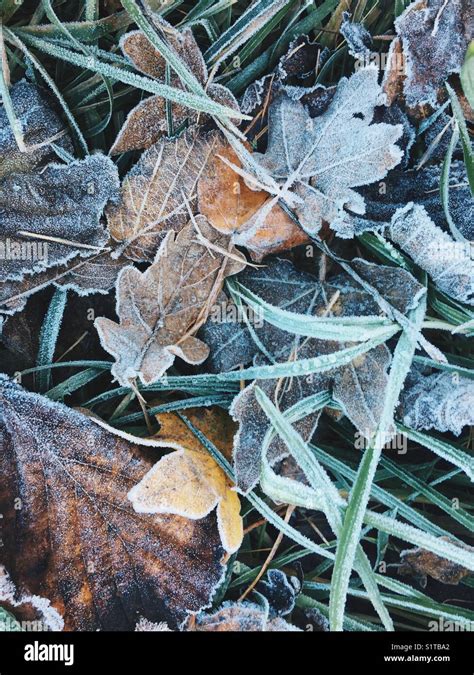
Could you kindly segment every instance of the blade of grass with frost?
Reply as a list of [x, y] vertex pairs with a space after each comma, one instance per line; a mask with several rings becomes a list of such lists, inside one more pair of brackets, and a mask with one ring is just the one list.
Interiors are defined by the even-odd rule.
[[419, 529], [383, 515], [372, 511], [367, 511], [364, 516], [364, 522], [390, 535], [424, 549], [440, 557], [444, 558], [464, 567], [474, 572], [474, 553], [473, 553], [451, 543], [435, 537]]
[[463, 90], [466, 97], [472, 109], [474, 109], [474, 39], [470, 44], [467, 51], [464, 63], [461, 69], [460, 77]]
[[72, 113], [57, 86], [41, 63], [18, 37], [11, 32], [6, 30], [5, 33], [8, 41], [17, 47], [38, 71], [55, 96], [64, 112], [69, 123], [85, 155], [89, 154], [87, 143]]
[[396, 325], [388, 319], [375, 316], [333, 317], [323, 318], [295, 313], [272, 305], [264, 300], [254, 293], [235, 281], [236, 292], [256, 313], [261, 315], [265, 321], [287, 332], [300, 335], [326, 340], [344, 342], [360, 342], [389, 333]]
[[440, 179], [440, 196], [446, 218], [453, 238], [458, 241], [465, 241], [465, 239], [456, 226], [451, 216], [449, 205], [449, 183], [452, 160], [453, 153], [459, 140], [459, 128], [457, 124], [455, 124], [442, 167]]
[[[232, 399], [227, 396], [218, 395], [213, 396], [193, 397], [151, 407], [146, 410], [150, 417], [160, 413], [165, 413], [183, 410], [190, 408], [217, 406], [229, 407]], [[143, 418], [143, 411], [120, 417], [114, 417], [113, 424], [121, 426], [142, 420]]]
[[391, 460], [385, 456], [383, 466], [389, 468], [392, 474], [411, 487], [418, 493], [426, 497], [428, 501], [436, 506], [462, 525], [470, 532], [474, 532], [474, 518], [466, 511], [460, 507], [453, 508], [452, 500], [448, 498], [430, 485], [423, 482], [414, 475], [401, 469]]
[[411, 440], [429, 449], [443, 459], [458, 467], [474, 482], [474, 458], [469, 455], [458, 448], [440, 439], [428, 435], [428, 434], [408, 428], [401, 424], [397, 423], [397, 429]]
[[9, 83], [7, 80], [9, 69], [3, 39], [3, 28], [0, 22], [0, 96], [14, 137], [17, 145], [20, 152], [26, 152], [21, 122], [17, 117], [13, 106], [9, 91]]
[[474, 152], [472, 147], [468, 130], [462, 109], [456, 94], [450, 85], [446, 82], [446, 88], [450, 97], [451, 105], [459, 130], [468, 180], [470, 188], [471, 194], [474, 198]]
[[243, 115], [235, 110], [219, 104], [208, 98], [168, 86], [150, 78], [131, 72], [83, 55], [56, 45], [43, 39], [24, 35], [25, 41], [32, 46], [49, 55], [82, 68], [90, 70], [144, 91], [158, 95], [189, 108], [212, 115], [241, 119], [248, 119], [247, 115]]
[[[355, 555], [359, 541], [361, 529], [370, 495], [372, 484], [384, 444], [389, 440], [388, 435], [393, 435], [393, 416], [403, 384], [410, 368], [417, 344], [417, 335], [404, 329], [395, 349], [390, 370], [382, 413], [373, 442], [366, 450], [361, 462], [352, 488], [344, 518], [343, 527], [338, 543], [331, 584], [330, 605], [330, 626], [332, 631], [342, 631], [347, 593]], [[426, 312], [426, 294], [419, 302], [418, 307], [410, 312], [409, 318], [419, 330]]]
[[[313, 542], [295, 529], [281, 518], [262, 500], [251, 491], [246, 498], [259, 512], [266, 519], [278, 530], [282, 532], [289, 538], [309, 551], [331, 560], [334, 560], [334, 554], [323, 547]], [[214, 459], [232, 481], [235, 480], [233, 469], [229, 462], [209, 439], [183, 415], [178, 413], [179, 416], [196, 437], [206, 448]]]
[[97, 378], [104, 373], [104, 369], [89, 368], [81, 372], [74, 374], [53, 388], [48, 390], [45, 395], [51, 400], [56, 401], [61, 401], [67, 396], [73, 393], [79, 389]]
[[[339, 507], [346, 504], [324, 469], [303, 439], [293, 428], [286, 418], [273, 404], [263, 391], [258, 386], [254, 389], [256, 398], [272, 425], [267, 433], [262, 446], [262, 464], [266, 473], [266, 487], [276, 488], [277, 494], [273, 494], [273, 489], [271, 496], [279, 501], [283, 501], [283, 495], [292, 504], [292, 494], [298, 498], [308, 492], [307, 488], [292, 480], [283, 479], [274, 473], [268, 463], [267, 456], [267, 451], [275, 431], [284, 441], [290, 453], [303, 471], [313, 490], [315, 505], [309, 507], [323, 511], [335, 535], [339, 538], [342, 527], [342, 515]], [[385, 628], [389, 631], [393, 630], [393, 624], [389, 615], [382, 602], [370, 563], [363, 549], [359, 546], [355, 552], [355, 567]], [[316, 410], [324, 404], [324, 393], [313, 397]], [[298, 403], [289, 410], [298, 409]]]
[[67, 297], [67, 290], [61, 289], [56, 289], [51, 301], [40, 331], [39, 342], [36, 364], [39, 369], [35, 378], [39, 392], [45, 392], [50, 388], [51, 374], [50, 369], [42, 370], [41, 367], [52, 364], [53, 359], [60, 328], [63, 318]]
[[204, 54], [206, 61], [212, 65], [216, 65], [229, 56], [240, 46], [259, 30], [278, 12], [286, 5], [290, 4], [293, 0], [258, 0], [249, 6], [245, 12], [238, 18]]
[[[425, 530], [437, 536], [449, 536], [449, 533], [445, 530], [433, 523], [411, 506], [381, 487], [373, 483], [371, 494], [371, 498], [392, 509], [397, 509], [397, 512], [407, 520], [417, 527]], [[310, 444], [309, 446], [321, 463], [353, 482], [356, 477], [356, 471], [349, 467], [343, 462], [328, 452], [317, 446]], [[403, 477], [410, 475], [405, 471], [400, 468], [400, 472]]]
[[[422, 614], [440, 618], [444, 618], [460, 622], [463, 626], [471, 622], [474, 618], [474, 613], [463, 609], [452, 606], [434, 602], [428, 596], [424, 596], [424, 599], [418, 598], [414, 598], [398, 597], [382, 593], [381, 597], [386, 604], [391, 607], [416, 611]], [[330, 591], [330, 584], [322, 582], [313, 582], [309, 581], [304, 583], [303, 588], [307, 590], [320, 591]], [[351, 587], [349, 587], [348, 594], [354, 597], [369, 599], [365, 591]], [[378, 580], [382, 575], [377, 575]]]
[[[93, 57], [93, 53], [91, 48], [84, 45], [72, 35], [65, 25], [58, 18], [51, 4], [51, 0], [42, 0], [42, 5], [46, 15], [50, 22], [56, 26], [76, 48], [89, 58]], [[112, 116], [113, 102], [113, 95], [112, 86], [108, 79], [104, 75], [100, 75], [103, 84], [107, 92], [109, 100], [109, 111], [104, 120], [103, 120], [89, 130], [88, 135], [91, 137], [101, 132], [108, 124]], [[97, 4], [97, 0], [86, 0], [86, 6], [85, 10], [87, 19], [88, 15], [95, 17], [98, 9]]]
[[[358, 632], [378, 632], [383, 630], [382, 628], [361, 619], [353, 619], [352, 617], [346, 616], [344, 619], [344, 627], [347, 631]], [[328, 609], [325, 604], [307, 595], [301, 593], [297, 596], [296, 605], [302, 609], [316, 609], [328, 619]]]

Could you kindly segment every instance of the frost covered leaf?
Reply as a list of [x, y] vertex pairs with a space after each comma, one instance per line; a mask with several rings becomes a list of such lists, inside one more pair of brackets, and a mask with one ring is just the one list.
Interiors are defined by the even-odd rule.
[[455, 299], [472, 304], [474, 300], [474, 261], [470, 256], [469, 249], [460, 242], [456, 242], [451, 236], [439, 228], [429, 217], [424, 207], [410, 203], [395, 213], [388, 229], [388, 233], [391, 239], [401, 247], [420, 267], [428, 272], [437, 286], [443, 291]]
[[369, 31], [360, 23], [350, 21], [351, 17], [350, 12], [343, 12], [340, 32], [347, 42], [349, 54], [357, 59], [362, 59], [370, 57], [372, 42], [372, 37]]
[[[474, 16], [471, 0], [415, 0], [395, 21], [396, 31], [401, 40], [405, 62], [405, 71], [403, 81], [403, 90], [407, 105], [411, 107], [424, 104], [436, 105], [438, 93], [451, 73], [459, 73], [461, 68], [468, 45], [474, 30]], [[400, 61], [394, 60], [389, 62], [392, 69], [400, 68]], [[390, 77], [390, 71], [385, 77]]]
[[192, 364], [202, 363], [207, 357], [210, 350], [204, 343], [193, 335], [205, 320], [222, 287], [224, 278], [241, 270], [244, 265], [244, 258], [229, 245], [228, 238], [214, 230], [203, 217], [198, 216], [195, 224], [191, 222], [177, 234], [170, 232], [162, 243], [151, 266], [143, 273], [131, 265], [120, 272], [117, 282], [117, 313], [120, 320], [118, 324], [106, 318], [98, 318], [95, 322], [103, 347], [117, 359], [112, 368], [112, 373], [122, 386], [128, 386], [138, 376], [145, 385], [157, 381], [173, 363], [177, 356]]
[[22, 310], [30, 296], [51, 284], [73, 290], [81, 296], [96, 293], [105, 294], [114, 287], [120, 269], [129, 262], [122, 256], [113, 259], [108, 250], [85, 259], [74, 259], [63, 265], [59, 265], [33, 275], [25, 275], [24, 279], [20, 281], [9, 280], [0, 285], [0, 312], [11, 314]]
[[278, 569], [269, 569], [265, 578], [258, 583], [256, 590], [268, 600], [270, 616], [284, 616], [292, 612], [295, 606], [296, 597], [301, 590], [301, 585], [296, 577], [287, 577], [283, 571]]
[[[175, 448], [176, 452], [164, 456], [145, 476], [138, 485], [131, 489], [128, 495], [137, 513], [171, 513], [195, 520], [202, 519], [217, 507], [217, 521], [223, 547], [228, 553], [233, 553], [239, 549], [243, 539], [243, 526], [240, 514], [240, 500], [231, 483], [224, 472], [180, 417], [174, 413], [156, 415], [161, 428], [154, 439], [165, 447]], [[235, 429], [230, 417], [221, 408], [205, 409], [186, 409], [186, 416], [229, 460], [231, 456], [233, 436]]]
[[[456, 585], [465, 577], [472, 573], [462, 566], [421, 548], [415, 548], [400, 552], [402, 564], [398, 571], [402, 574], [409, 574], [419, 576], [426, 586], [426, 577], [428, 576], [442, 583], [452, 585]], [[452, 543], [472, 552], [473, 548], [458, 540]], [[441, 537], [440, 539], [448, 542], [452, 542], [448, 537]]]
[[253, 255], [254, 259], [259, 260], [265, 255], [285, 250], [306, 242], [309, 238], [291, 219], [278, 204], [274, 205], [263, 223], [255, 228], [254, 226], [259, 209], [269, 202], [271, 195], [263, 190], [254, 190], [249, 188], [242, 177], [233, 170], [223, 159], [241, 169], [241, 164], [236, 154], [228, 142], [221, 135], [214, 148], [214, 156], [209, 159], [198, 184], [199, 210], [216, 229], [232, 236], [235, 243], [246, 247]]
[[117, 242], [122, 242], [125, 254], [131, 259], [139, 261], [152, 261], [165, 234], [172, 229], [178, 230], [189, 221], [189, 213], [186, 202], [193, 206], [195, 202], [198, 181], [209, 159], [214, 156], [218, 136], [215, 132], [204, 136], [197, 128], [192, 128], [177, 138], [171, 139], [164, 138], [144, 152], [138, 162], [127, 175], [122, 183], [120, 204], [109, 207], [107, 214], [108, 224], [112, 236]]
[[4, 107], [0, 107], [0, 179], [10, 174], [20, 172], [29, 172], [40, 164], [58, 158], [50, 145], [54, 142], [72, 152], [72, 145], [61, 120], [51, 106], [46, 95], [39, 88], [23, 80], [14, 85], [10, 91], [10, 95], [13, 109], [22, 129], [23, 137], [27, 152], [21, 152], [18, 147]]
[[273, 618], [269, 618], [268, 613], [262, 606], [248, 602], [226, 602], [213, 614], [200, 613], [196, 618], [193, 630], [200, 632], [278, 632], [289, 631], [298, 632], [301, 630], [293, 625], [278, 617]]
[[[366, 211], [363, 217], [354, 217], [347, 214], [337, 224], [338, 237], [350, 238], [365, 231], [379, 230], [389, 222], [396, 210], [413, 201], [424, 207], [435, 224], [443, 229], [447, 229], [446, 217], [440, 197], [441, 165], [432, 165], [420, 170], [401, 171], [396, 169], [384, 180], [383, 191], [378, 184], [364, 187], [360, 190], [366, 205]], [[471, 197], [464, 162], [455, 160], [450, 167], [449, 210], [457, 228], [466, 239], [470, 240], [474, 239], [474, 201]], [[391, 110], [396, 106], [392, 106], [387, 110]]]
[[[112, 154], [139, 149], [147, 149], [168, 132], [167, 111], [167, 101], [161, 96], [151, 96], [138, 104], [129, 114], [111, 149]], [[166, 61], [141, 31], [133, 31], [123, 36], [121, 46], [124, 55], [129, 58], [138, 70], [164, 84], [166, 83]], [[161, 20], [160, 21], [166, 28], [165, 34], [169, 45], [193, 74], [201, 85], [205, 85], [208, 78], [208, 71], [202, 54], [190, 28], [184, 28], [181, 32]], [[238, 109], [238, 104], [228, 89], [219, 84], [210, 84], [207, 90], [208, 95], [219, 103]], [[195, 112], [182, 105], [169, 102], [174, 130], [178, 130], [188, 117], [194, 120], [198, 116]], [[183, 88], [180, 79], [171, 69], [169, 84], [175, 88]]]
[[[1, 455], [0, 509], [3, 515], [2, 536], [4, 545], [0, 550], [0, 561], [8, 570], [15, 585], [29, 593], [45, 596], [62, 616], [67, 630], [132, 630], [140, 616], [152, 621], [166, 621], [174, 627], [182, 623], [189, 612], [196, 612], [208, 605], [223, 573], [222, 550], [214, 517], [193, 521], [174, 515], [155, 516], [136, 514], [126, 494], [154, 465], [154, 453], [114, 433], [94, 420], [38, 395], [29, 393], [3, 376], [0, 393], [3, 421], [3, 449]], [[20, 498], [22, 510], [15, 509], [15, 503]]]
[[459, 436], [464, 426], [474, 425], [474, 384], [473, 380], [448, 373], [435, 374], [427, 376], [417, 373], [405, 388], [401, 400], [401, 413], [404, 425], [416, 430], [428, 430], [433, 429], [444, 432], [449, 431]]
[[[318, 316], [325, 315], [338, 317], [351, 316], [380, 316], [381, 311], [375, 299], [345, 273], [324, 282], [319, 282], [312, 276], [294, 268], [290, 262], [276, 259], [261, 269], [247, 269], [238, 275], [237, 282], [271, 305], [297, 314]], [[347, 416], [364, 436], [369, 437], [375, 431], [382, 407], [390, 355], [386, 347], [380, 346], [348, 365], [325, 374], [289, 378], [281, 382], [267, 380], [256, 383], [282, 412], [305, 397], [333, 386], [333, 393], [341, 404]], [[260, 474], [260, 450], [268, 425], [267, 417], [255, 399], [255, 382], [246, 387], [233, 401], [231, 413], [240, 426], [234, 444], [234, 464], [237, 485], [245, 493], [258, 482]], [[254, 355], [258, 355], [259, 362], [297, 360], [334, 352], [341, 348], [340, 343], [298, 336], [264, 321], [250, 323], [260, 344], [254, 346]], [[354, 265], [361, 276], [371, 283], [399, 312], [406, 312], [425, 289], [406, 271], [355, 260]], [[248, 363], [252, 337], [236, 317], [233, 334], [231, 328], [232, 322], [224, 320], [226, 331], [221, 334], [218, 321], [208, 321], [199, 334], [211, 348], [211, 363], [215, 367], [217, 361], [221, 368], [233, 367], [240, 362]], [[319, 417], [316, 412], [295, 423], [295, 428], [305, 441], [310, 439], [315, 430]], [[287, 454], [286, 444], [277, 436], [269, 447], [268, 460], [272, 464]]]
[[371, 439], [381, 417], [383, 409], [383, 398], [388, 382], [387, 372], [391, 362], [391, 354], [385, 345], [381, 345], [355, 359], [347, 366], [335, 372], [333, 383], [333, 397], [335, 401], [339, 402], [348, 418], [366, 439]]
[[117, 169], [109, 158], [99, 153], [65, 165], [50, 164], [43, 171], [35, 173], [13, 173], [3, 177], [0, 183], [0, 217], [5, 254], [0, 274], [0, 280], [22, 280], [25, 274], [36, 273], [78, 257], [90, 257], [106, 244], [109, 238], [106, 229], [99, 221], [106, 203], [116, 198], [119, 186]]
[[370, 66], [357, 71], [350, 79], [341, 78], [329, 109], [318, 117], [312, 118], [303, 104], [281, 93], [271, 105], [269, 116], [269, 140], [266, 152], [262, 155], [254, 154], [264, 168], [282, 187], [281, 196], [296, 213], [302, 225], [308, 232], [317, 233], [325, 220], [331, 225], [340, 217], [344, 207], [357, 214], [363, 214], [365, 209], [364, 199], [351, 188], [369, 184], [382, 179], [402, 159], [402, 152], [395, 142], [401, 137], [403, 129], [400, 125], [372, 123], [375, 107], [383, 103], [383, 95], [377, 80], [378, 73], [375, 67]]

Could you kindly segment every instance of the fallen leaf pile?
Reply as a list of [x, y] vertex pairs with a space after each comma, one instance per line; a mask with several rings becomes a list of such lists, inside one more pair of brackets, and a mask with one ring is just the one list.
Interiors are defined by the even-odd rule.
[[[474, 287], [473, 7], [469, 0], [416, 0], [379, 8], [376, 3], [291, 3], [162, 3], [149, 0], [110, 1], [72, 11], [59, 2], [30, 17], [21, 3], [4, 3], [0, 36], [0, 342], [0, 482], [0, 621], [38, 621], [50, 631], [252, 632], [403, 629], [420, 627], [430, 608], [434, 616], [467, 616], [472, 569], [472, 518], [468, 495], [472, 464]], [[430, 595], [433, 584], [457, 586], [453, 598]]]

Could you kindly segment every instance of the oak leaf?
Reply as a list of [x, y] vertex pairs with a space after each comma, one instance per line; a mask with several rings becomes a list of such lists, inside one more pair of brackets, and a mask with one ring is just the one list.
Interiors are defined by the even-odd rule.
[[20, 593], [45, 597], [63, 618], [66, 630], [131, 630], [141, 616], [153, 622], [166, 621], [173, 627], [179, 627], [189, 614], [208, 606], [223, 576], [222, 550], [214, 515], [195, 521], [174, 515], [151, 516], [135, 513], [126, 493], [153, 467], [154, 454], [150, 448], [140, 447], [154, 442], [117, 434], [104, 423], [24, 390], [3, 375], [0, 381], [2, 451], [0, 455], [0, 510], [3, 515], [0, 559]]
[[[217, 521], [223, 547], [229, 553], [233, 553], [239, 549], [243, 539], [243, 526], [240, 514], [240, 500], [226, 474], [179, 416], [174, 413], [165, 413], [156, 416], [161, 427], [159, 433], [153, 438], [165, 447], [175, 448], [176, 452], [164, 456], [129, 493], [129, 498], [138, 513], [171, 513], [195, 520], [203, 518], [217, 507]], [[184, 416], [195, 426], [230, 460], [232, 445], [235, 426], [226, 412], [218, 408], [211, 409], [187, 409]]]
[[174, 362], [176, 355], [191, 364], [200, 364], [208, 357], [209, 349], [203, 342], [193, 335], [205, 320], [222, 287], [224, 278], [241, 270], [245, 266], [244, 257], [229, 246], [228, 238], [214, 230], [203, 217], [198, 217], [177, 234], [169, 232], [157, 253], [153, 264], [143, 273], [131, 265], [122, 269], [117, 280], [117, 312], [121, 324], [102, 317], [95, 320], [102, 346], [117, 359], [112, 367], [112, 373], [123, 386], [128, 386], [138, 376], [145, 385], [158, 380]]

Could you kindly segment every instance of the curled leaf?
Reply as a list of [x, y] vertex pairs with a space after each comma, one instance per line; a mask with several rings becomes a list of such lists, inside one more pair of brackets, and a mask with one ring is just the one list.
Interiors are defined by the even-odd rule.
[[0, 179], [12, 173], [29, 172], [44, 162], [58, 158], [50, 145], [54, 142], [59, 146], [71, 151], [72, 145], [60, 118], [53, 109], [45, 93], [36, 86], [22, 80], [11, 87], [10, 94], [13, 109], [22, 131], [23, 140], [28, 152], [20, 152], [6, 114], [5, 107], [0, 107]]
[[[224, 549], [230, 553], [237, 551], [242, 543], [243, 533], [243, 526], [240, 514], [240, 500], [231, 483], [224, 472], [179, 416], [173, 413], [166, 413], [157, 416], [161, 429], [154, 439], [165, 447], [174, 447], [177, 451], [163, 457], [144, 477], [139, 484], [131, 489], [128, 495], [137, 513], [171, 513], [195, 520], [201, 519], [210, 514], [213, 509], [217, 507], [217, 519], [218, 527]], [[186, 409], [186, 417], [230, 459], [234, 429], [232, 422], [226, 413], [220, 409]]]
[[459, 436], [463, 428], [468, 425], [474, 425], [474, 382], [467, 378], [461, 377], [456, 374], [442, 373], [426, 376], [418, 373], [405, 388], [401, 400], [401, 411], [404, 425], [416, 430], [425, 430], [434, 429], [445, 432], [449, 431]]
[[301, 631], [296, 627], [280, 618], [268, 619], [268, 613], [261, 606], [248, 602], [232, 603], [234, 602], [225, 602], [219, 610], [212, 614], [201, 613], [196, 618], [194, 630], [200, 632], [266, 632]]
[[446, 293], [455, 299], [472, 304], [474, 300], [474, 261], [471, 257], [469, 248], [461, 242], [457, 242], [448, 234], [439, 228], [429, 217], [424, 207], [410, 203], [403, 208], [396, 211], [389, 226], [388, 231], [390, 238], [402, 248], [420, 267], [428, 272], [437, 286]]
[[[462, 567], [462, 566], [421, 548], [416, 548], [407, 550], [401, 552], [400, 556], [402, 561], [402, 565], [399, 569], [400, 574], [411, 574], [420, 577], [424, 585], [426, 585], [426, 577], [428, 576], [442, 583], [452, 585], [457, 585], [462, 579], [470, 574], [469, 570]], [[472, 547], [468, 546], [462, 542], [456, 541], [455, 543], [466, 550], [472, 550]], [[450, 542], [449, 537], [441, 537], [442, 540]]]

